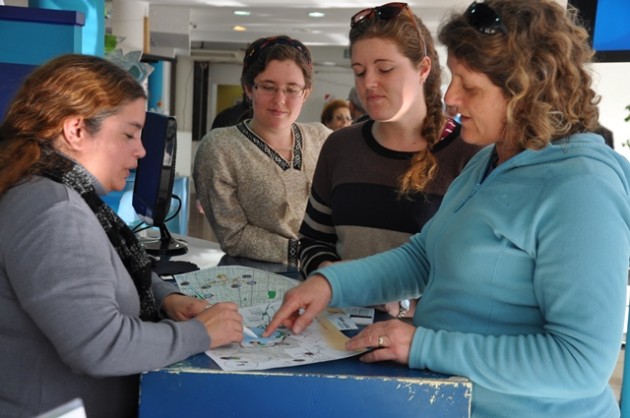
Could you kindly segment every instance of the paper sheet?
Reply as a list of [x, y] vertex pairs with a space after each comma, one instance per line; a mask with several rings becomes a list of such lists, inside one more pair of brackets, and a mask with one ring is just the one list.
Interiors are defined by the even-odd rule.
[[[323, 313], [305, 330], [299, 335], [293, 335], [290, 331], [280, 327], [268, 338], [253, 339], [247, 336], [241, 344], [235, 344], [207, 351], [206, 354], [224, 370], [234, 371], [243, 370], [262, 370], [295, 366], [339, 359], [357, 355], [365, 351], [345, 351], [345, 343], [348, 339], [328, 318], [329, 313]], [[252, 307], [242, 308], [241, 313], [244, 319], [243, 323], [260, 336], [267, 325], [279, 307], [280, 302]]]
[[181, 291], [186, 294], [207, 300], [211, 303], [230, 301], [236, 302], [243, 317], [244, 325], [250, 328], [259, 338], [253, 338], [246, 335], [243, 342], [207, 351], [206, 354], [211, 358], [224, 370], [261, 370], [294, 366], [338, 359], [360, 354], [345, 350], [345, 343], [348, 339], [340, 330], [356, 329], [356, 325], [343, 309], [331, 309], [320, 315], [301, 335], [294, 335], [288, 330], [280, 328], [269, 338], [261, 338], [262, 333], [279, 307], [285, 293], [300, 282], [281, 275], [249, 267], [239, 266], [217, 266], [174, 276]]
[[237, 303], [241, 307], [255, 306], [277, 301], [281, 301], [286, 291], [300, 283], [299, 281], [274, 273], [249, 267], [239, 266], [217, 266], [174, 276], [177, 283], [182, 293], [204, 299], [211, 303], [230, 301]]

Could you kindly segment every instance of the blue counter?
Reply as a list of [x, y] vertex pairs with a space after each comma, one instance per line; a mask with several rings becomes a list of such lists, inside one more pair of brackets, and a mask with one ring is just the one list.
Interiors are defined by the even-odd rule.
[[[414, 370], [394, 362], [384, 362], [368, 364], [360, 362], [358, 356], [333, 361], [265, 371], [222, 371], [206, 354], [199, 354], [167, 367], [141, 374], [140, 418], [187, 417], [219, 418], [256, 416], [277, 418], [292, 417], [333, 417], [356, 418], [383, 417], [387, 418], [428, 417], [469, 417], [471, 408], [472, 383], [466, 378], [443, 375], [424, 370]], [[190, 261], [202, 268], [218, 265], [243, 264], [291, 276], [293, 272], [258, 262], [245, 263], [241, 258], [227, 258], [216, 243], [189, 237], [178, 237], [188, 242], [189, 252], [184, 255], [173, 257], [174, 261]], [[377, 313], [376, 320], [386, 318], [386, 313]]]
[[465, 378], [447, 376], [426, 371], [413, 370], [393, 362], [366, 364], [359, 361], [357, 357], [296, 367], [263, 371], [235, 372], [222, 371], [206, 354], [200, 354], [163, 369], [145, 373], [141, 377], [140, 418], [204, 416], [221, 418], [257, 416], [268, 417], [402, 417], [469, 417], [473, 385]]

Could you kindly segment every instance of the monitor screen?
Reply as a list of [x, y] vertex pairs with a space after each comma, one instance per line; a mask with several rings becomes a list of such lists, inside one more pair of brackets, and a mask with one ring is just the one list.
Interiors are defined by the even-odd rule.
[[176, 145], [176, 122], [173, 117], [147, 111], [145, 123], [142, 133], [142, 142], [146, 152], [146, 156], [139, 160], [136, 172], [132, 204], [139, 218], [149, 225], [157, 225], [164, 223], [170, 207], [175, 171]]
[[630, 1], [626, 0], [569, 0], [569, 4], [575, 6], [579, 11], [580, 16], [588, 30], [591, 37], [592, 46], [596, 53], [596, 61], [603, 62], [630, 62], [630, 25], [627, 24], [630, 20]]
[[[166, 224], [173, 195], [173, 189], [175, 174], [177, 139], [177, 125], [174, 117], [147, 111], [145, 123], [141, 136], [146, 155], [138, 161], [135, 178], [132, 202], [132, 206], [141, 220], [148, 225], [158, 227], [160, 231], [160, 238], [156, 240], [152, 239], [141, 240], [148, 254], [182, 254], [188, 250], [187, 245], [183, 240], [173, 239], [167, 229]], [[177, 210], [181, 210], [181, 204]]]

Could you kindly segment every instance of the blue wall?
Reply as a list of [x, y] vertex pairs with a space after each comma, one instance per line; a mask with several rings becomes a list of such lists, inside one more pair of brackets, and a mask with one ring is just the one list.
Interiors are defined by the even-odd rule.
[[33, 8], [1, 6], [0, 14], [0, 117], [4, 117], [6, 108], [27, 74], [36, 66], [62, 54], [69, 53], [82, 53], [82, 30], [85, 21], [82, 13], [71, 11], [50, 10]]

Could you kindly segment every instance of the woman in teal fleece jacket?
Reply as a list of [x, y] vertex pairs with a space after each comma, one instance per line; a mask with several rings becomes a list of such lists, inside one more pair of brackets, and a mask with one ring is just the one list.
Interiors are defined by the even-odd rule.
[[300, 333], [325, 306], [369, 305], [423, 295], [412, 324], [397, 320], [379, 322], [367, 327], [347, 344], [348, 349], [377, 347], [361, 357], [366, 362], [393, 360], [417, 368], [468, 377], [473, 382], [472, 417], [619, 417], [619, 408], [608, 382], [618, 358], [624, 317], [630, 246], [630, 163], [605, 145], [603, 138], [589, 132], [597, 126], [597, 99], [585, 66], [592, 56], [585, 31], [574, 22], [574, 9], [565, 10], [552, 0], [492, 0], [473, 4], [462, 14], [453, 14], [440, 30], [439, 40], [447, 46], [452, 79], [444, 100], [462, 115], [462, 137], [469, 143], [488, 146], [474, 157], [450, 187], [437, 214], [408, 243], [396, 249], [356, 261], [335, 264], [315, 272], [306, 282], [289, 292], [267, 331], [283, 324]]

